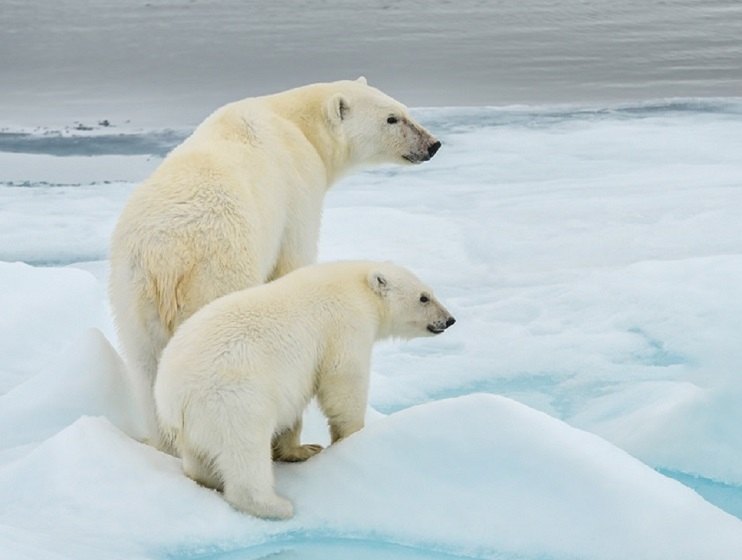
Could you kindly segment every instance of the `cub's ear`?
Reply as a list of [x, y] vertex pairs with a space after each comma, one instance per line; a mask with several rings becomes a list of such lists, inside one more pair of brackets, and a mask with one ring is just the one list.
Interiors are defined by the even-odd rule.
[[383, 297], [387, 294], [389, 290], [389, 286], [388, 282], [386, 278], [382, 273], [377, 271], [374, 271], [369, 274], [368, 278], [368, 282], [371, 289], [378, 295]]
[[356, 81], [364, 85], [369, 85], [365, 76], [360, 76]]
[[327, 115], [330, 121], [335, 122], [342, 121], [347, 115], [350, 109], [349, 103], [343, 95], [338, 93], [332, 96], [327, 102], [326, 111], [327, 109]]

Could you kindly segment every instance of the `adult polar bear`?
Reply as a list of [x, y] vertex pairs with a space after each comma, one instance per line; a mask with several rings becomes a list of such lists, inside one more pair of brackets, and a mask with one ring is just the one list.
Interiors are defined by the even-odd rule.
[[213, 113], [182, 144], [175, 148], [145, 182], [133, 192], [113, 232], [111, 251], [110, 298], [125, 359], [142, 399], [142, 412], [150, 437], [158, 438], [152, 390], [160, 354], [176, 327], [203, 305], [225, 294], [268, 281], [315, 261], [323, 198], [329, 187], [347, 171], [364, 165], [386, 163], [418, 163], [431, 159], [441, 143], [412, 119], [404, 106], [362, 79], [314, 84], [263, 97], [249, 98], [226, 105]]

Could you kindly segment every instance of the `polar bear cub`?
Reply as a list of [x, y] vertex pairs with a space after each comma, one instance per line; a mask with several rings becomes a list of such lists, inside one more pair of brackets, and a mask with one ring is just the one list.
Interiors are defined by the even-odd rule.
[[274, 491], [272, 460], [303, 461], [322, 449], [318, 445], [300, 445], [302, 411], [314, 395], [327, 418], [333, 443], [363, 428], [366, 408], [372, 347], [375, 341], [387, 337], [411, 338], [439, 334], [456, 321], [436, 299], [431, 290], [408, 270], [390, 263], [368, 262], [339, 262], [304, 267], [270, 283], [225, 295], [199, 310], [178, 329], [162, 354], [154, 390], [160, 428], [182, 457], [185, 474], [206, 486], [223, 489], [225, 499], [237, 509], [264, 518], [291, 518], [294, 506]]

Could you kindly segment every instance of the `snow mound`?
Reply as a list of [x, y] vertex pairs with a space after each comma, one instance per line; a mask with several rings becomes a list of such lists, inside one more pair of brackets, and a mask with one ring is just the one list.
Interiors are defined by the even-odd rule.
[[664, 477], [611, 444], [507, 398], [481, 394], [433, 402], [397, 412], [304, 464], [279, 469], [279, 490], [296, 501], [297, 522], [308, 528], [332, 527], [344, 533], [356, 533], [366, 527], [390, 540], [421, 544], [488, 558], [497, 553], [520, 554], [530, 558], [659, 559], [737, 558], [742, 548], [742, 522], [704, 502], [698, 495], [677, 482]]
[[721, 383], [710, 388], [705, 388], [689, 382], [664, 382], [640, 383], [617, 392], [595, 399], [586, 410], [571, 420], [573, 424], [588, 426], [591, 431], [602, 436], [651, 465], [670, 470], [679, 470], [685, 473], [700, 473], [713, 480], [739, 487], [742, 483], [742, 465], [737, 461], [742, 445], [742, 433], [738, 428], [742, 420], [742, 389], [736, 384]]
[[127, 376], [125, 367], [117, 352], [98, 329], [89, 329], [60, 357], [54, 366], [30, 379], [0, 397], [0, 438], [5, 448], [42, 441], [85, 415], [98, 415], [105, 416], [122, 430], [135, 437], [142, 438], [146, 433], [146, 427], [139, 419], [144, 417], [139, 411], [140, 402]]
[[102, 289], [94, 276], [78, 269], [62, 268], [37, 268], [21, 263], [8, 263], [0, 261], [0, 355], [0, 394], [46, 367], [59, 352], [68, 347], [71, 341], [87, 329], [106, 323]]
[[294, 538], [298, 535], [378, 540], [477, 557], [619, 560], [626, 558], [692, 560], [707, 558], [736, 560], [742, 550], [742, 522], [707, 503], [687, 487], [663, 476], [603, 440], [504, 397], [473, 395], [417, 406], [376, 421], [367, 428], [303, 464], [277, 466], [277, 490], [294, 501], [298, 515], [290, 522], [267, 522], [233, 511], [216, 492], [200, 487], [181, 474], [178, 460], [131, 440], [103, 418], [83, 417], [21, 458], [0, 469], [0, 528], [6, 554], [37, 558], [74, 557], [80, 559], [186, 557]]

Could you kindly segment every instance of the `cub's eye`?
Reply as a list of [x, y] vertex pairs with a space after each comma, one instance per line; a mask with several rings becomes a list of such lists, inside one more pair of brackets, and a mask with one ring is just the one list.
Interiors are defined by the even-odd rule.
[[398, 121], [397, 117], [393, 116], [389, 116], [387, 119], [387, 123], [390, 124], [394, 124], [398, 122]]
[[424, 295], [421, 295], [419, 299], [420, 302], [423, 303], [427, 303], [429, 300], [428, 296]]

